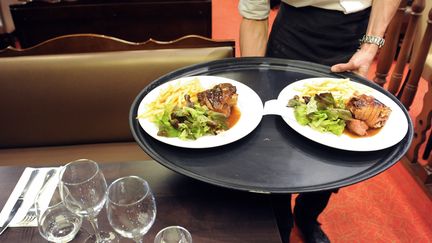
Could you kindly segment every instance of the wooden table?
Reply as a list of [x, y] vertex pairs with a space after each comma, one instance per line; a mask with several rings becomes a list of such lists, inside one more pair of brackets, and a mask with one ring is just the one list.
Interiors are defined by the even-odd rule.
[[[214, 186], [185, 177], [169, 170], [154, 161], [147, 161], [101, 164], [101, 168], [109, 184], [118, 177], [130, 175], [137, 175], [148, 181], [155, 195], [157, 204], [157, 215], [155, 223], [144, 238], [145, 242], [152, 242], [157, 232], [164, 227], [172, 225], [180, 225], [186, 228], [191, 232], [194, 242], [275, 242], [281, 242], [277, 225], [268, 195], [249, 193], [231, 190]], [[3, 207], [25, 167], [0, 167], [0, 207]], [[0, 237], [0, 242], [41, 242], [43, 239], [36, 228], [8, 228]], [[82, 242], [87, 236], [86, 230], [91, 231], [90, 225], [86, 221], [73, 242]], [[112, 230], [107, 220], [105, 209], [99, 215], [99, 225], [102, 230]], [[120, 242], [133, 242], [122, 237]]]

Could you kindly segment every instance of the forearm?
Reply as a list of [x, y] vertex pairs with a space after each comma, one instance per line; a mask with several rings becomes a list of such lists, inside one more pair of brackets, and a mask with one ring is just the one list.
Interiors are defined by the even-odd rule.
[[260, 20], [255, 20], [243, 18], [240, 27], [240, 48], [241, 56], [264, 56], [265, 54], [268, 36], [268, 19]]
[[397, 10], [401, 0], [373, 0], [372, 5], [371, 14], [369, 20], [367, 31], [366, 35], [372, 35], [376, 36], [383, 37], [387, 27], [392, 19]]
[[[388, 26], [393, 17], [397, 10], [401, 0], [373, 0], [372, 5], [371, 13], [366, 34], [372, 36], [383, 37]], [[367, 51], [371, 53], [376, 54], [378, 50], [378, 46], [371, 44], [363, 44], [361, 47], [362, 50]]]
[[[366, 35], [372, 36], [383, 37], [386, 30], [390, 22], [397, 10], [400, 2], [400, 0], [373, 0], [371, 13], [368, 24]], [[334, 72], [338, 72], [351, 71], [355, 72], [360, 75], [367, 77], [368, 72], [369, 68], [375, 57], [378, 51], [379, 47], [375, 44], [367, 43], [363, 43], [360, 47], [359, 51], [356, 52], [347, 63], [343, 63], [334, 65], [330, 68]]]

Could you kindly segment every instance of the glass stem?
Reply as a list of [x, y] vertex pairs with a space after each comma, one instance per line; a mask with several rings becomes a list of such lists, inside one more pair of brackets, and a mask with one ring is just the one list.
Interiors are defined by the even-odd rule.
[[90, 223], [93, 228], [96, 238], [97, 243], [98, 242], [102, 242], [102, 238], [101, 237], [98, 229], [98, 225], [97, 218], [95, 217], [90, 217], [88, 218]]

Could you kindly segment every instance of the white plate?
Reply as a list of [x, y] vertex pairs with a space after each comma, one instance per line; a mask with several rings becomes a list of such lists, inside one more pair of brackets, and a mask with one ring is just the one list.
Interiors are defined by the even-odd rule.
[[[322, 133], [315, 130], [308, 126], [303, 126], [298, 123], [294, 116], [293, 108], [287, 108], [288, 112], [281, 114], [286, 123], [296, 131], [302, 135], [316, 142], [335, 148], [352, 151], [374, 151], [387, 148], [396, 144], [404, 138], [408, 130], [408, 121], [403, 111], [394, 101], [384, 94], [368, 86], [356, 82], [352, 82], [352, 85], [362, 91], [366, 91], [366, 94], [371, 95], [384, 104], [389, 107], [392, 111], [384, 127], [375, 135], [367, 137], [351, 137], [345, 134], [338, 136], [331, 133]], [[328, 78], [312, 78], [308, 79], [300, 80], [289, 85], [282, 90], [279, 95], [277, 101], [280, 104], [286, 105], [293, 96], [300, 94], [295, 87], [300, 87], [309, 82], [318, 82]]]
[[202, 86], [206, 89], [212, 88], [214, 85], [222, 83], [229, 83], [236, 86], [238, 97], [237, 107], [239, 108], [241, 114], [239, 119], [235, 125], [228, 130], [216, 135], [209, 135], [201, 137], [195, 140], [182, 140], [178, 138], [170, 138], [157, 135], [158, 127], [152, 122], [147, 119], [139, 119], [139, 123], [144, 130], [147, 133], [154, 138], [162, 142], [175, 146], [187, 148], [208, 148], [215, 147], [231, 143], [240, 139], [247, 135], [255, 129], [261, 121], [263, 113], [263, 104], [259, 96], [250, 88], [246, 85], [234, 80], [226, 78], [214, 76], [194, 76], [177, 79], [167, 82], [155, 88], [146, 95], [141, 102], [138, 108], [137, 114], [141, 114], [145, 112], [148, 104], [155, 100], [160, 93], [160, 91], [168, 87], [168, 85], [180, 82], [185, 82], [194, 78], [198, 78]]

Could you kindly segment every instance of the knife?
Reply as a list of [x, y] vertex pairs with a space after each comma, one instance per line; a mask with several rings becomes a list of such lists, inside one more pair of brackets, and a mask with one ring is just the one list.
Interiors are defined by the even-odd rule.
[[39, 170], [33, 170], [28, 181], [27, 182], [24, 188], [19, 197], [15, 203], [9, 215], [7, 220], [0, 226], [0, 235], [3, 233], [8, 226], [11, 221], [14, 217], [19, 209], [22, 205], [24, 197], [33, 181], [37, 174], [38, 174]]
[[47, 183], [57, 171], [56, 169], [50, 169], [47, 173], [42, 184], [42, 186], [40, 190], [44, 189], [44, 188]]

